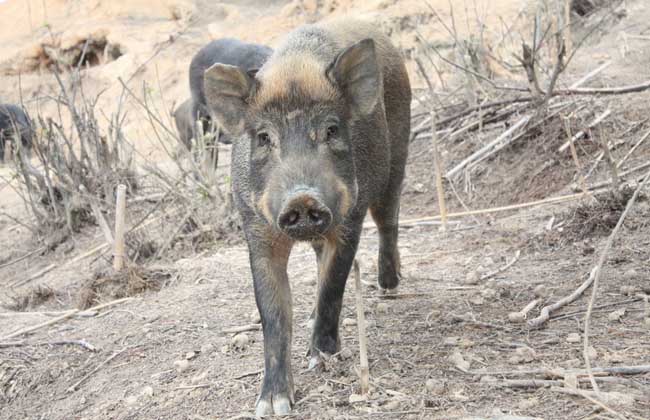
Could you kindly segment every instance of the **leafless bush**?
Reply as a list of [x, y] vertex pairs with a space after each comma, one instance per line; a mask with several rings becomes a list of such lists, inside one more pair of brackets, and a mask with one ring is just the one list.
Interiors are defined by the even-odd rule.
[[[21, 195], [31, 213], [36, 234], [48, 235], [64, 227], [70, 232], [78, 232], [84, 225], [95, 222], [96, 218], [91, 209], [91, 203], [109, 214], [113, 211], [114, 189], [120, 183], [127, 184], [132, 192], [138, 187], [133, 167], [132, 148], [123, 137], [122, 126], [125, 117], [121, 111], [122, 97], [106, 131], [101, 129], [95, 110], [99, 95], [93, 98], [87, 98], [78, 72], [71, 75], [68, 87], [56, 73], [59, 90], [58, 96], [51, 98], [57, 105], [57, 119], [46, 118], [39, 114], [36, 118], [33, 142], [33, 160], [29, 158], [19, 145], [15, 159], [16, 167], [21, 184]], [[66, 125], [65, 117], [70, 117], [71, 126]]]

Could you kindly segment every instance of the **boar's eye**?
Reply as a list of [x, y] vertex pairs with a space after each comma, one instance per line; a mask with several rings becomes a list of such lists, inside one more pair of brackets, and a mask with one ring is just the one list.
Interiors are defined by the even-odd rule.
[[270, 146], [271, 142], [271, 140], [269, 134], [265, 132], [259, 132], [258, 134], [257, 132], [258, 147], [266, 147]]
[[336, 125], [329, 125], [327, 129], [327, 135], [328, 139], [329, 139], [336, 136], [338, 133], [338, 126]]

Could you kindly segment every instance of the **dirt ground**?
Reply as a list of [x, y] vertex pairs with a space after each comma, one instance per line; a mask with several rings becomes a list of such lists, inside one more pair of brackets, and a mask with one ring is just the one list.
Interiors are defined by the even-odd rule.
[[[598, 384], [610, 397], [607, 412], [585, 397], [569, 394], [571, 375], [558, 380], [558, 373], [584, 369], [582, 334], [589, 293], [563, 308], [538, 330], [507, 318], [537, 298], [531, 317], [537, 316], [541, 307], [563, 298], [586, 280], [625, 204], [607, 194], [559, 204], [452, 219], [450, 232], [440, 231], [440, 224], [407, 222], [438, 213], [431, 142], [425, 137], [412, 141], [402, 201], [400, 239], [403, 281], [396, 296], [387, 299], [376, 290], [378, 239], [374, 227], [365, 228], [359, 251], [370, 362], [371, 392], [366, 400], [357, 400], [359, 351], [353, 281], [348, 282], [342, 315], [342, 352], [316, 371], [307, 371], [308, 319], [315, 298], [316, 262], [310, 247], [296, 246], [290, 261], [294, 317], [293, 364], [296, 396], [293, 418], [322, 419], [384, 418], [389, 419], [650, 419], [650, 373], [606, 376]], [[0, 340], [0, 419], [241, 419], [251, 417], [262, 378], [262, 335], [258, 328], [246, 246], [237, 234], [174, 246], [168, 255], [130, 272], [128, 289], [106, 275], [110, 252], [77, 258], [102, 242], [99, 228], [89, 228], [52, 248], [48, 238], [36, 240], [26, 226], [30, 218], [10, 179], [14, 169], [0, 166], [0, 337], [55, 318], [76, 307], [82, 311], [33, 333]], [[99, 105], [110, 111], [121, 91], [118, 76], [140, 91], [146, 81], [162, 114], [189, 95], [186, 74], [193, 52], [208, 41], [226, 35], [273, 45], [283, 33], [302, 23], [348, 13], [377, 19], [412, 59], [417, 34], [443, 44], [450, 37], [423, 2], [415, 1], [244, 1], [222, 2], [166, 0], [100, 2], [9, 0], [0, 4], [0, 13], [10, 24], [0, 26], [0, 100], [18, 102], [21, 96], [30, 110], [54, 116], [57, 107], [42, 98], [56, 91], [44, 44], [74, 44], [92, 37], [119, 46], [119, 56], [90, 67], [83, 76], [90, 94], [104, 90]], [[603, 269], [590, 327], [590, 351], [593, 367], [650, 366], [650, 306], [643, 296], [650, 295], [650, 204], [645, 191], [629, 215]], [[556, 152], [567, 136], [550, 123], [539, 134], [506, 149], [454, 184], [459, 195], [445, 191], [450, 212], [470, 210], [509, 205], [571, 193], [576, 171], [570, 154]], [[582, 45], [562, 79], [563, 88], [610, 59], [613, 63], [588, 84], [593, 87], [631, 85], [646, 81], [650, 64], [650, 7], [642, 0], [630, 0]], [[575, 124], [582, 128], [607, 107], [613, 111], [600, 133], [620, 145], [611, 151], [615, 160], [621, 159], [650, 128], [648, 92], [584, 101], [585, 112]], [[503, 26], [525, 26], [530, 2], [484, 0], [454, 6], [459, 36], [466, 38], [483, 22], [494, 56], [511, 57], [518, 40], [503, 41]], [[448, 169], [507, 128], [512, 119], [442, 144], [442, 159]], [[165, 161], [139, 106], [129, 101], [126, 129], [142, 160]], [[588, 167], [600, 150], [592, 137], [578, 144], [578, 153]], [[624, 169], [650, 162], [650, 143], [644, 142], [626, 162]], [[526, 86], [523, 71], [502, 66], [493, 70], [514, 85]], [[447, 0], [428, 2], [449, 23], [452, 15]], [[180, 215], [169, 213], [147, 230], [178, 224]], [[458, 80], [458, 71], [446, 68], [435, 87]], [[603, 161], [588, 180], [594, 184], [609, 178]], [[94, 313], [82, 310], [124, 296], [128, 299]], [[408, 59], [416, 95], [426, 86]], [[104, 298], [90, 302], [84, 292], [91, 284]], [[253, 326], [238, 337], [228, 329]], [[504, 384], [513, 379], [529, 381], [525, 385]], [[584, 34], [576, 27], [574, 43]], [[158, 242], [165, 236], [149, 233]]]

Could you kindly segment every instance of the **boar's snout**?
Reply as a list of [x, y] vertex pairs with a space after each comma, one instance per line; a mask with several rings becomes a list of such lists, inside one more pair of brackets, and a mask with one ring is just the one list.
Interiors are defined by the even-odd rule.
[[332, 222], [332, 214], [329, 208], [323, 203], [315, 192], [308, 190], [297, 190], [290, 194], [286, 200], [280, 212], [277, 223], [280, 229], [289, 236], [297, 240], [312, 240], [317, 239], [323, 235], [329, 228]]

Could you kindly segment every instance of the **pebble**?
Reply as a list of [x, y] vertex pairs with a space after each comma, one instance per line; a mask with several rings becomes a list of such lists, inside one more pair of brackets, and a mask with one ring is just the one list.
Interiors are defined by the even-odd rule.
[[201, 373], [192, 377], [190, 381], [192, 385], [200, 384], [198, 383], [204, 382], [205, 378], [207, 377], [208, 373], [209, 372], [205, 371]]
[[612, 322], [620, 321], [623, 316], [625, 315], [626, 311], [623, 307], [622, 309], [617, 310], [612, 312], [608, 314], [608, 320]]
[[367, 397], [366, 395], [352, 394], [349, 397], [349, 403], [352, 404], [360, 402], [367, 401]]
[[355, 319], [351, 318], [344, 318], [342, 322], [342, 325], [345, 327], [351, 327], [356, 325], [357, 323], [357, 321]]
[[476, 270], [474, 270], [467, 273], [464, 282], [464, 284], [469, 285], [474, 285], [478, 284], [480, 280], [480, 276]]
[[445, 392], [445, 385], [442, 381], [434, 379], [428, 379], [425, 384], [426, 389], [432, 394], [435, 395], [443, 395]]
[[138, 397], [134, 395], [133, 395], [126, 397], [124, 401], [125, 405], [129, 407], [132, 407], [136, 405], [138, 401]]
[[238, 349], [243, 349], [247, 346], [249, 342], [249, 338], [247, 334], [245, 333], [239, 333], [234, 336], [231, 341], [232, 341], [233, 346]]
[[567, 342], [572, 343], [579, 343], [581, 340], [581, 335], [577, 333], [571, 333], [567, 335], [566, 340]]
[[621, 286], [620, 289], [621, 294], [628, 296], [630, 296], [634, 295], [637, 291], [638, 290], [637, 287], [628, 285], [623, 285], [625, 286]]
[[389, 310], [389, 305], [385, 302], [379, 302], [376, 307], [376, 312], [379, 313], [387, 313]]
[[191, 352], [187, 352], [185, 356], [186, 360], [190, 360], [194, 359], [197, 355], [197, 353], [193, 351], [189, 351]]
[[215, 348], [213, 347], [215, 346], [210, 343], [205, 343], [207, 344], [202, 345], [200, 349], [200, 352], [207, 355], [213, 352]]
[[261, 323], [261, 318], [258, 310], [257, 309], [250, 313], [249, 318], [252, 324], [257, 324]]
[[190, 365], [188, 360], [177, 360], [173, 362], [174, 366], [179, 373], [186, 371], [189, 367], [189, 365]]
[[534, 287], [533, 291], [534, 295], [538, 298], [545, 298], [549, 296], [549, 290], [546, 286], [545, 284], [540, 284]]
[[347, 348], [343, 348], [340, 352], [339, 355], [342, 360], [346, 360], [351, 358], [353, 357], [353, 353], [351, 349], [346, 347]]
[[152, 397], [154, 394], [154, 392], [153, 387], [149, 386], [146, 386], [142, 388], [141, 394], [148, 397]]
[[624, 272], [623, 277], [624, 282], [630, 282], [635, 281], [638, 279], [639, 275], [638, 271], [635, 269], [629, 269]]

